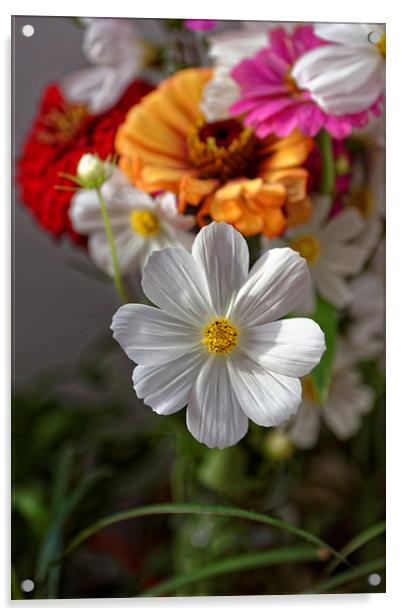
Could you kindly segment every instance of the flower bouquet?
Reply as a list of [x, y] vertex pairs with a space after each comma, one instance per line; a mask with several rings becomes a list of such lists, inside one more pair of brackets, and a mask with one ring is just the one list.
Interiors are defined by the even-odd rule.
[[[383, 589], [384, 549], [384, 131], [383, 127], [385, 35], [382, 25], [240, 22], [228, 24], [211, 20], [159, 20], [157, 40], [148, 40], [139, 20], [78, 18], [87, 65], [47, 86], [17, 161], [16, 174], [20, 200], [44, 231], [71, 242], [116, 291], [116, 310], [111, 322], [104, 322], [102, 344], [95, 344], [72, 379], [103, 393], [87, 414], [83, 397], [72, 402], [53, 390], [60, 377], [39, 378], [41, 385], [16, 393], [14, 404], [14, 532], [31, 538], [31, 547], [25, 555], [15, 537], [13, 594], [28, 596], [21, 581], [36, 563], [35, 597], [249, 594], [364, 591]], [[32, 447], [23, 450], [21, 425], [32, 433]], [[49, 476], [37, 458], [51, 459], [55, 469]], [[54, 429], [43, 436], [52, 404]], [[99, 368], [105, 356], [115, 368]], [[78, 579], [83, 568], [88, 569], [87, 583]]]

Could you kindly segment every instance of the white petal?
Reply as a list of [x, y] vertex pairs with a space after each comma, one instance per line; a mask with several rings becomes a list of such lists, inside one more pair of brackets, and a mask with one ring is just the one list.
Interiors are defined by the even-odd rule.
[[187, 413], [187, 426], [192, 435], [200, 442], [211, 448], [215, 447], [222, 448], [234, 445], [246, 434], [248, 427], [248, 420], [241, 408], [235, 396], [229, 379], [226, 359], [219, 357], [210, 357], [203, 367], [191, 392]]
[[340, 440], [347, 439], [354, 435], [359, 429], [361, 424], [361, 414], [370, 410], [374, 399], [373, 392], [370, 388], [360, 383], [360, 376], [352, 370], [348, 373], [343, 373], [341, 378], [336, 379], [330, 395], [323, 409], [323, 416], [327, 424]]
[[[146, 246], [146, 241], [142, 237], [135, 234], [129, 229], [123, 229], [122, 231], [114, 232], [114, 239], [119, 267], [121, 273], [126, 274], [135, 271], [140, 268], [141, 260], [141, 256]], [[114, 276], [113, 263], [109, 244], [104, 231], [91, 234], [88, 242], [88, 250], [91, 257], [98, 267], [110, 276]]]
[[347, 284], [340, 275], [332, 271], [323, 268], [323, 269], [316, 268], [315, 273], [316, 284], [319, 294], [326, 300], [338, 308], [344, 308], [350, 303], [353, 298], [353, 294]]
[[209, 286], [212, 303], [218, 317], [226, 315], [232, 303], [234, 296], [246, 279], [249, 267], [249, 252], [247, 244], [242, 235], [229, 224], [212, 222], [198, 233], [193, 245], [192, 254], [195, 260], [204, 271]]
[[157, 308], [138, 304], [125, 304], [114, 315], [111, 327], [114, 337], [122, 347], [130, 359], [138, 363], [151, 366], [162, 365], [190, 353], [196, 348], [202, 348], [197, 340], [195, 331], [185, 323], [170, 316]]
[[306, 375], [318, 364], [325, 349], [325, 337], [319, 326], [312, 319], [298, 318], [291, 318], [254, 327], [248, 328], [246, 332], [242, 334], [239, 343], [240, 349], [256, 362], [270, 371], [290, 376], [297, 377]]
[[319, 47], [306, 52], [295, 63], [292, 70], [292, 75], [300, 88], [310, 91], [314, 100], [328, 113], [339, 115], [364, 111], [377, 101], [383, 90], [383, 64], [380, 54], [376, 52], [372, 54], [371, 50], [363, 53], [359, 50], [338, 45], [328, 45]]
[[278, 319], [291, 311], [302, 302], [309, 292], [311, 283], [309, 271], [306, 261], [298, 253], [289, 248], [276, 248], [268, 251], [257, 260], [240, 290], [236, 298], [233, 310], [233, 317], [239, 324], [250, 327], [270, 322]]
[[310, 404], [309, 402], [303, 401], [300, 406], [295, 417], [291, 421], [289, 427], [288, 436], [297, 447], [304, 449], [312, 448], [316, 444], [319, 435], [321, 420], [321, 409], [316, 405]]
[[319, 261], [329, 269], [344, 275], [352, 275], [360, 272], [365, 262], [367, 253], [362, 247], [355, 245], [344, 245], [340, 243], [329, 244], [325, 245], [325, 242], [322, 247], [322, 253]]
[[120, 98], [135, 75], [137, 71], [137, 66], [130, 64], [126, 64], [119, 68], [104, 66], [99, 66], [81, 70], [74, 72], [63, 79], [61, 86], [65, 98], [72, 103], [84, 103], [88, 105], [89, 111], [93, 114], [98, 114], [103, 113], [115, 105]]
[[147, 262], [143, 274], [142, 285], [145, 295], [156, 305], [174, 317], [180, 318], [189, 323], [200, 326], [214, 315], [211, 304], [208, 286], [204, 274], [190, 254], [183, 248], [166, 248], [166, 249], [152, 253]]
[[330, 220], [325, 227], [321, 235], [322, 238], [330, 242], [337, 241], [347, 241], [355, 238], [364, 230], [365, 224], [362, 217], [356, 208], [351, 207], [344, 210], [339, 214]]
[[301, 385], [299, 379], [271, 372], [261, 366], [245, 355], [237, 352], [228, 362], [230, 379], [236, 396], [245, 414], [257, 424], [265, 427], [276, 426], [287, 420], [296, 412], [301, 400]]
[[153, 366], [137, 366], [133, 373], [133, 378], [134, 388], [139, 398], [144, 400], [144, 403], [149, 406], [157, 413], [163, 415], [171, 414], [185, 407], [189, 399], [190, 392], [195, 383], [198, 374], [204, 360], [203, 355], [196, 351], [182, 357], [181, 358], [163, 365]]
[[315, 34], [319, 37], [327, 41], [338, 43], [351, 47], [368, 47], [370, 44], [368, 38], [370, 32], [376, 28], [367, 24], [356, 24], [334, 23], [323, 23], [321, 24], [316, 24], [314, 27]]

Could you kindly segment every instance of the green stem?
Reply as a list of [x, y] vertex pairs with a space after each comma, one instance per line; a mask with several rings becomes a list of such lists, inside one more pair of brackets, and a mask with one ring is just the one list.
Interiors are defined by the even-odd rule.
[[302, 546], [294, 546], [234, 556], [220, 561], [214, 562], [198, 570], [172, 577], [158, 584], [140, 596], [147, 597], [154, 597], [169, 593], [192, 583], [229, 573], [250, 570], [271, 565], [278, 565], [282, 563], [308, 562], [320, 560], [320, 554], [317, 548]]
[[333, 195], [335, 191], [335, 181], [336, 177], [335, 166], [335, 162], [333, 156], [332, 137], [326, 130], [322, 129], [317, 136], [317, 142], [320, 150], [322, 167], [321, 174], [321, 192], [324, 194]]
[[64, 552], [63, 557], [69, 554], [76, 549], [79, 545], [102, 529], [112, 524], [131, 519], [164, 514], [187, 514], [224, 516], [252, 521], [277, 527], [296, 535], [324, 550], [323, 555], [329, 553], [337, 557], [350, 566], [347, 560], [343, 557], [333, 548], [314, 535], [304, 530], [276, 518], [263, 514], [235, 507], [229, 507], [217, 505], [183, 504], [161, 503], [162, 504], [150, 505], [125, 511], [108, 516], [99, 520], [79, 533], [70, 543]]
[[99, 186], [96, 190], [101, 209], [103, 219], [104, 223], [106, 236], [109, 246], [112, 259], [113, 273], [114, 285], [123, 304], [128, 303], [128, 299], [124, 287], [119, 267], [116, 249], [107, 209], [105, 201], [101, 192]]

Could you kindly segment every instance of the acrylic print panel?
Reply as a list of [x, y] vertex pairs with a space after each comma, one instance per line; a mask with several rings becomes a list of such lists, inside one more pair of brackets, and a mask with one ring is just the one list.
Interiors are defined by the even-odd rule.
[[385, 26], [380, 24], [238, 22], [14, 16], [13, 20], [14, 239], [14, 296], [12, 596], [17, 599], [385, 592], [384, 275], [384, 92]]

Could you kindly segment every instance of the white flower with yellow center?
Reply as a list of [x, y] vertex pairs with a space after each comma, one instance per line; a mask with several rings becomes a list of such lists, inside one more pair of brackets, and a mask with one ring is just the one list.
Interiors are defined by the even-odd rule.
[[312, 286], [309, 294], [303, 304], [298, 307], [298, 311], [307, 314], [314, 312], [316, 305], [316, 291], [323, 298], [338, 308], [343, 308], [352, 300], [353, 295], [345, 279], [346, 276], [355, 275], [359, 273], [367, 257], [367, 250], [363, 247], [354, 244], [353, 240], [358, 237], [364, 228], [363, 218], [355, 208], [347, 208], [333, 218], [328, 221], [328, 216], [331, 204], [331, 198], [324, 196], [315, 196], [314, 201], [314, 210], [311, 218], [306, 224], [293, 227], [286, 232], [285, 237], [273, 240], [263, 240], [266, 247], [289, 245], [292, 249], [297, 250], [308, 263], [312, 279]]
[[71, 103], [86, 103], [91, 114], [103, 113], [113, 106], [120, 98], [130, 83], [142, 70], [146, 61], [147, 49], [139, 33], [135, 28], [132, 22], [123, 19], [101, 18], [91, 18], [86, 21], [82, 50], [85, 56], [93, 66], [76, 71], [66, 76], [61, 82], [61, 87], [65, 97]]
[[[103, 184], [100, 189], [106, 204], [116, 248], [120, 271], [124, 274], [141, 269], [152, 252], [170, 246], [182, 246], [190, 251], [195, 235], [189, 231], [195, 224], [195, 217], [177, 214], [176, 196], [170, 193], [163, 193], [154, 198], [150, 195], [133, 187], [119, 169], [115, 168], [110, 179]], [[95, 190], [80, 190], [73, 197], [70, 212], [70, 217], [74, 230], [89, 237], [88, 242], [89, 254], [98, 267], [110, 275], [113, 275], [113, 266], [111, 253], [106, 235], [98, 196]]]
[[317, 47], [305, 53], [297, 60], [292, 69], [291, 75], [300, 89], [308, 91], [315, 102], [327, 113], [337, 115], [352, 114], [366, 111], [379, 100], [384, 91], [385, 65], [385, 31], [383, 25], [334, 23], [314, 25], [315, 34], [330, 44]]
[[138, 364], [133, 373], [134, 388], [138, 396], [158, 414], [169, 415], [187, 406], [187, 426], [192, 435], [207, 446], [222, 448], [236, 444], [247, 432], [249, 419], [262, 426], [277, 426], [295, 413], [301, 400], [301, 385], [298, 377], [308, 374], [319, 361], [325, 348], [323, 332], [313, 320], [302, 318], [279, 320], [302, 301], [309, 289], [310, 277], [305, 260], [289, 248], [272, 250], [261, 256], [249, 272], [249, 255], [246, 241], [231, 225], [215, 222], [202, 229], [195, 239], [191, 254], [182, 249], [169, 248], [152, 254], [144, 269], [142, 283], [144, 293], [158, 308], [129, 303], [118, 310], [112, 321], [113, 334], [131, 360]]
[[359, 372], [355, 365], [356, 358], [353, 349], [349, 348], [342, 339], [338, 339], [337, 344], [338, 345], [328, 397], [325, 403], [321, 405], [318, 399], [317, 394], [310, 376], [305, 377], [302, 382], [303, 388], [303, 399], [296, 417], [289, 424], [287, 432], [292, 442], [299, 448], [312, 448], [318, 440], [322, 420], [340, 440], [346, 440], [358, 432], [364, 415], [372, 409], [375, 397], [372, 389], [363, 383]]

